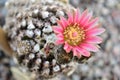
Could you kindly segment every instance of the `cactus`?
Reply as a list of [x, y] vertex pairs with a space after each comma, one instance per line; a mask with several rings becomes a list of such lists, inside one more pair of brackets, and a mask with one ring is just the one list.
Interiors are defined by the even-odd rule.
[[[31, 80], [46, 79], [50, 79], [55, 77], [62, 73], [68, 75], [66, 76], [70, 76], [74, 71], [75, 70], [78, 63], [82, 63], [84, 62], [92, 56], [85, 51], [84, 49], [82, 53], [85, 52], [87, 53], [83, 55], [79, 49], [80, 53], [76, 53], [75, 49], [70, 50], [72, 51], [66, 52], [70, 49], [64, 49], [64, 45], [56, 45], [56, 39], [61, 37], [57, 37], [56, 33], [54, 30], [54, 26], [59, 26], [59, 24], [58, 24], [62, 17], [65, 17], [61, 19], [65, 21], [64, 18], [69, 18], [68, 12], [72, 12], [71, 13], [75, 12], [76, 16], [72, 16], [76, 18], [76, 20], [79, 19], [77, 13], [76, 9], [71, 6], [68, 2], [68, 0], [19, 0], [21, 1], [14, 0], [10, 0], [6, 3], [6, 7], [8, 8], [8, 14], [6, 18], [6, 23], [4, 27], [4, 30], [7, 35], [7, 39], [8, 41], [5, 40], [5, 36], [3, 37], [5, 43], [9, 43], [10, 47], [4, 47], [8, 53], [13, 53], [11, 54], [15, 57], [15, 61], [17, 65], [11, 68], [12, 71], [14, 75], [17, 80]], [[71, 25], [67, 28], [65, 33], [67, 37], [65, 37], [66, 39], [70, 45], [68, 46], [75, 46], [79, 44], [85, 38], [86, 38], [84, 33], [85, 33], [84, 29], [80, 28], [79, 29], [79, 24], [74, 24], [76, 25]], [[78, 30], [79, 35], [74, 39], [78, 39], [79, 40], [74, 40], [73, 37], [69, 38], [73, 41], [68, 40], [69, 36], [69, 33], [71, 37], [71, 33], [70, 30], [74, 31], [74, 30]], [[91, 18], [92, 15], [87, 13], [87, 11], [86, 11], [82, 13], [82, 20], [87, 14], [87, 18]], [[90, 47], [86, 47], [84, 44], [83, 47], [88, 49], [89, 50], [96, 51], [94, 46]], [[90, 22], [93, 24], [98, 20], [96, 19]], [[101, 28], [100, 33], [104, 32]], [[76, 41], [75, 45], [74, 43], [73, 45], [74, 41]], [[2, 28], [0, 32], [3, 31]], [[81, 37], [82, 34], [82, 39]]]

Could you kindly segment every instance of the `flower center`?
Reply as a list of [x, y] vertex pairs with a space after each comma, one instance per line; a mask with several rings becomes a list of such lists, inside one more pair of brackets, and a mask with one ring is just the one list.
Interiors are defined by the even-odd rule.
[[79, 25], [75, 25], [77, 24], [74, 25], [70, 26], [72, 25], [69, 26], [65, 29], [63, 35], [64, 33], [64, 40], [70, 45], [75, 46], [80, 44], [85, 38], [85, 32], [81, 27], [80, 29]]

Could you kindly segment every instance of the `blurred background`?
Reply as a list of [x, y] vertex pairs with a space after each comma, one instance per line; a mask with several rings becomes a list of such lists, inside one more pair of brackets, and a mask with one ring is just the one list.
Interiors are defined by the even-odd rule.
[[[86, 9], [86, 8], [90, 11], [92, 11], [94, 16], [98, 16], [100, 19], [100, 21], [99, 21], [102, 27], [104, 27], [106, 30], [106, 32], [102, 34], [103, 39], [104, 39], [102, 44], [100, 45], [101, 47], [99, 52], [94, 55], [96, 56], [94, 56], [88, 60], [88, 62], [84, 64], [80, 64], [77, 69], [74, 73], [74, 74], [69, 77], [63, 76], [61, 76], [61, 80], [120, 80], [120, 0], [70, 0], [70, 5], [71, 3], [74, 7], [79, 8], [82, 10]], [[13, 63], [12, 59], [6, 55], [1, 51], [0, 52], [0, 80], [15, 80], [11, 73], [10, 68]], [[0, 26], [4, 26], [5, 22], [5, 16], [7, 15], [7, 11], [4, 7], [4, 5], [7, 0], [0, 0]]]

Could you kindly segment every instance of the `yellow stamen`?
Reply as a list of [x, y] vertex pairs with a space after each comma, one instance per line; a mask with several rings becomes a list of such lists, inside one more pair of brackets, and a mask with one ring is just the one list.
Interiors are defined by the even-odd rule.
[[80, 29], [79, 25], [75, 24], [76, 25], [71, 25], [69, 26], [65, 29], [63, 35], [64, 33], [64, 40], [70, 45], [75, 46], [80, 44], [85, 38], [85, 32], [81, 27]]

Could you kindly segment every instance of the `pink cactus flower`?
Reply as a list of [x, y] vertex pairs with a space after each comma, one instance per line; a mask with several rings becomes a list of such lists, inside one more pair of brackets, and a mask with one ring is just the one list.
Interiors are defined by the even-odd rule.
[[82, 56], [84, 56], [89, 57], [90, 55], [91, 50], [93, 52], [97, 52], [98, 50], [98, 44], [102, 42], [102, 38], [98, 36], [106, 30], [104, 28], [100, 28], [98, 23], [96, 22], [98, 22], [98, 18], [92, 18], [92, 14], [87, 12], [89, 11], [87, 10], [86, 10], [82, 13], [77, 9], [75, 9], [77, 10], [72, 13], [74, 14], [68, 13], [68, 17], [67, 19], [63, 17], [62, 16], [58, 22], [58, 26], [53, 26], [53, 29], [56, 34], [57, 37], [56, 44], [60, 44], [64, 45], [64, 49], [68, 54], [71, 50], [72, 51], [74, 56], [76, 56], [80, 58], [82, 54]]

